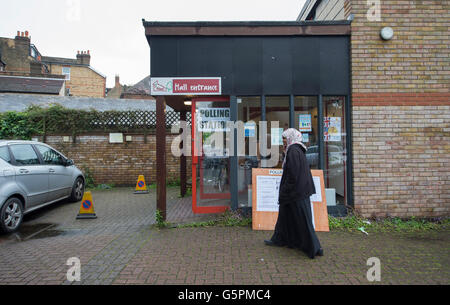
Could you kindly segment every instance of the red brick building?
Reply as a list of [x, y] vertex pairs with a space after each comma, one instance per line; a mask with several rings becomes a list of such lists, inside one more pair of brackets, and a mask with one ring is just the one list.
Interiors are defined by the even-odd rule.
[[[450, 215], [450, 94], [449, 35], [450, 1], [394, 1], [390, 0], [374, 1], [371, 7], [366, 0], [327, 1], [306, 1], [298, 20], [351, 20], [351, 61], [353, 176], [354, 208], [365, 216], [439, 216]], [[379, 36], [384, 27], [390, 27], [393, 31], [393, 39], [385, 40]]]

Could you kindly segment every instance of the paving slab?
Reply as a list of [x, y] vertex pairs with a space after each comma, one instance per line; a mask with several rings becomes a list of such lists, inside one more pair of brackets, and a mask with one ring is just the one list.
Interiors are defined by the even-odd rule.
[[[134, 195], [132, 188], [117, 188], [110, 190], [93, 191], [94, 205], [98, 218], [91, 220], [75, 220], [80, 203], [61, 202], [26, 216], [22, 228], [18, 233], [0, 235], [0, 285], [11, 284], [134, 284], [181, 284], [186, 285], [209, 284], [282, 284], [450, 284], [450, 231], [437, 231], [417, 233], [370, 233], [335, 231], [317, 233], [326, 254], [313, 260], [298, 250], [265, 246], [263, 240], [271, 237], [272, 231], [254, 231], [249, 227], [210, 227], [158, 229], [151, 225], [155, 223], [156, 193], [152, 189], [149, 194]], [[218, 215], [194, 215], [190, 208], [190, 198], [178, 198], [178, 188], [168, 188], [168, 222], [183, 223], [212, 219]], [[67, 259], [77, 257], [81, 264], [81, 282], [68, 282], [67, 277]], [[370, 257], [379, 258], [381, 265], [381, 282], [368, 282], [367, 275], [369, 268], [367, 262]]]

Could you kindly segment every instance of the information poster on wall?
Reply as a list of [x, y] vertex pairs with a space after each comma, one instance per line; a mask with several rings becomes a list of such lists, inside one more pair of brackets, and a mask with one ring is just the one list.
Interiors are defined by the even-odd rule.
[[[283, 170], [279, 169], [257, 168], [252, 168], [252, 222], [253, 230], [274, 230], [278, 215], [278, 208], [279, 210], [278, 199], [279, 189]], [[313, 219], [313, 225], [316, 231], [329, 231], [328, 217], [326, 200], [323, 174], [323, 170], [311, 170], [316, 191], [316, 194], [311, 196], [311, 211]]]
[[326, 142], [341, 141], [341, 118], [339, 117], [325, 117], [324, 120], [324, 141]]
[[311, 114], [299, 114], [299, 131], [302, 132], [310, 132], [312, 131]]
[[245, 123], [244, 126], [245, 137], [255, 137], [256, 133], [256, 124], [254, 123]]
[[197, 121], [198, 131], [205, 132], [209, 132], [228, 131], [227, 122], [230, 121], [230, 108], [203, 108], [197, 110]]
[[304, 143], [308, 143], [309, 141], [309, 134], [307, 133], [302, 133], [302, 142]]
[[271, 145], [283, 145], [283, 142], [282, 138], [283, 128], [271, 128]]

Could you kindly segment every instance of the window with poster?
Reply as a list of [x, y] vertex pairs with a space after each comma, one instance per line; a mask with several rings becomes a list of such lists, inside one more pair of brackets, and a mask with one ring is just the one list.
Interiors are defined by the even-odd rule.
[[324, 134], [323, 133], [324, 150], [324, 178], [326, 187], [327, 205], [332, 206], [347, 204], [347, 199], [346, 180], [347, 174], [346, 170], [347, 154], [346, 116], [345, 109], [345, 96], [323, 96]]

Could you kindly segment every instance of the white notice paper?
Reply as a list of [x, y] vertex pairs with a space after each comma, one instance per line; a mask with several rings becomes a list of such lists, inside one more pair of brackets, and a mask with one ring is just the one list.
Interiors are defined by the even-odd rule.
[[320, 202], [322, 201], [321, 190], [320, 177], [314, 176], [313, 175], [314, 187], [315, 185], [316, 194], [314, 194], [310, 197], [310, 201], [313, 202]]
[[279, 208], [278, 203], [279, 188], [281, 180], [281, 176], [257, 176], [257, 188], [256, 209], [257, 211], [274, 212], [278, 212]]

